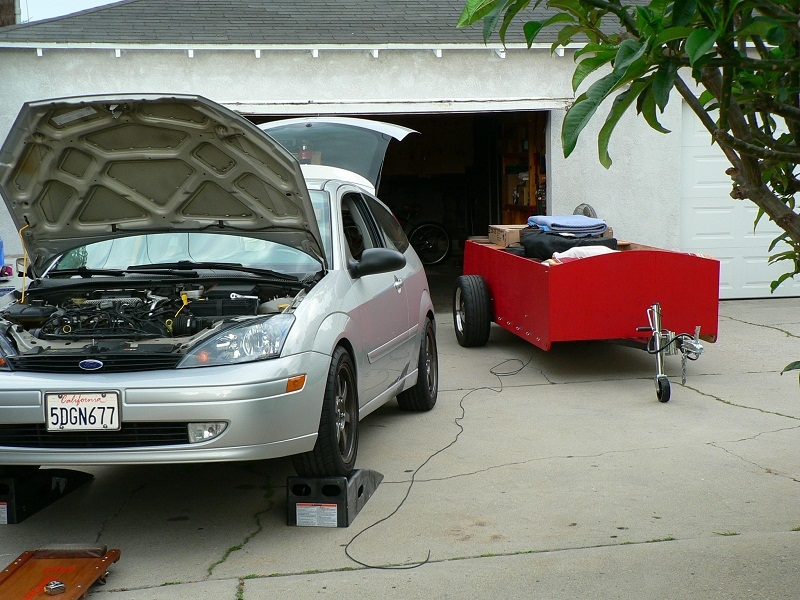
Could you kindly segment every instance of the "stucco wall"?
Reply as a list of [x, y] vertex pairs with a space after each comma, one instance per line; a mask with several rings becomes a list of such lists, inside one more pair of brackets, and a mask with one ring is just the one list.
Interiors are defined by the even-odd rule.
[[550, 139], [548, 185], [553, 189], [552, 214], [571, 214], [577, 205], [584, 202], [594, 207], [598, 215], [612, 226], [616, 237], [663, 248], [680, 249], [680, 209], [681, 187], [680, 171], [681, 141], [681, 98], [674, 94], [663, 115], [659, 113], [659, 122], [672, 133], [664, 134], [652, 130], [634, 108], [621, 119], [612, 135], [608, 151], [614, 164], [607, 170], [599, 162], [597, 140], [610, 106], [610, 102], [600, 106], [595, 116], [582, 133], [574, 152], [565, 160], [561, 143], [562, 110], [552, 114], [553, 132]]
[[[259, 59], [252, 50], [195, 50], [193, 57], [181, 50], [122, 50], [117, 58], [113, 49], [44, 49], [40, 57], [34, 48], [0, 50], [0, 140], [4, 138], [24, 101], [74, 95], [122, 93], [168, 92], [200, 94], [246, 114], [386, 113], [467, 112], [534, 109], [554, 111], [550, 126], [548, 192], [553, 214], [571, 212], [580, 201], [592, 204], [619, 236], [665, 247], [678, 246], [680, 135], [659, 135], [631, 116], [619, 123], [611, 147], [613, 169], [605, 170], [597, 161], [596, 136], [605, 116], [604, 108], [584, 133], [574, 154], [565, 161], [560, 147], [561, 119], [573, 96], [570, 81], [574, 66], [572, 58], [551, 56], [548, 51], [508, 50], [504, 59], [488, 49], [468, 50], [444, 50], [440, 58], [431, 50], [381, 50], [376, 58], [364, 50], [321, 50], [316, 59], [307, 51], [262, 52]], [[21, 254], [21, 247], [10, 218], [3, 208], [0, 212], [0, 236], [4, 240], [7, 257]], [[669, 129], [680, 127], [680, 108], [676, 102], [662, 121]]]

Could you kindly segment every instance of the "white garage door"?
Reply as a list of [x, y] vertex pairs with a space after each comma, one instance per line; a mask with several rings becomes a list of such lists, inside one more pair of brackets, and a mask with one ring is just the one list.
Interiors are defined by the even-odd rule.
[[[725, 172], [730, 164], [716, 145], [712, 146], [710, 134], [703, 128], [694, 113], [684, 104], [683, 108], [681, 185], [682, 189], [681, 218], [681, 250], [712, 255], [720, 260], [720, 295], [721, 299], [800, 296], [800, 279], [785, 281], [772, 295], [769, 284], [787, 270], [781, 263], [768, 265], [769, 245], [782, 231], [764, 216], [754, 230], [754, 223], [758, 210], [750, 200], [736, 201], [730, 197], [731, 181]], [[771, 253], [787, 250], [788, 245], [782, 244]]]

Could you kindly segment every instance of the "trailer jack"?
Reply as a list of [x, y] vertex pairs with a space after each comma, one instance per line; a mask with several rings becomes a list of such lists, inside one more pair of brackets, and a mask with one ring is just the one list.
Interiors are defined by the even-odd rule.
[[648, 331], [652, 332], [647, 349], [649, 353], [655, 355], [656, 361], [656, 371], [655, 382], [657, 399], [663, 403], [668, 402], [670, 398], [670, 382], [664, 371], [664, 356], [680, 354], [682, 367], [682, 384], [686, 384], [686, 368], [687, 360], [697, 360], [704, 350], [699, 338], [700, 332], [700, 326], [695, 328], [694, 336], [684, 333], [677, 334], [668, 330], [662, 330], [662, 316], [660, 304], [655, 302], [647, 311], [649, 327], [638, 328], [642, 331]]

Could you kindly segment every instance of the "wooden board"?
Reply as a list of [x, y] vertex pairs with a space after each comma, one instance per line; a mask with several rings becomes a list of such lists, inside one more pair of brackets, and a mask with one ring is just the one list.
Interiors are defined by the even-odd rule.
[[[97, 582], [104, 583], [110, 565], [119, 560], [121, 552], [118, 548], [109, 550], [104, 546], [90, 546], [60, 545], [23, 553], [0, 573], [0, 598], [18, 600], [35, 600], [47, 598], [56, 598], [60, 600], [75, 600], [86, 597], [91, 587]], [[45, 588], [52, 581], [62, 582], [67, 589], [55, 595], [46, 593]]]

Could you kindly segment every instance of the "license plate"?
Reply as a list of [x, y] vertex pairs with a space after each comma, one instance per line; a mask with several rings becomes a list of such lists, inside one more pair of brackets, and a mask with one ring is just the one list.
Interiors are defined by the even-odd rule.
[[103, 393], [51, 393], [45, 395], [46, 403], [47, 431], [102, 430], [120, 430], [119, 403], [118, 394], [113, 391]]

